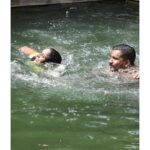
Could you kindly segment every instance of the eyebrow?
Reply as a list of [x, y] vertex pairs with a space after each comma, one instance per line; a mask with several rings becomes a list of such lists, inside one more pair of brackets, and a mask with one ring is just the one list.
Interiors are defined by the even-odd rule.
[[113, 59], [120, 59], [118, 57], [112, 56]]

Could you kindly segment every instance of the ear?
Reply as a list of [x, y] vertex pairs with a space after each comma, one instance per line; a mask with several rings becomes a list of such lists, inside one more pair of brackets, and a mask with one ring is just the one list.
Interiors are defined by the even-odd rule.
[[125, 63], [125, 68], [129, 68], [131, 65], [130, 61], [128, 60], [126, 60]]

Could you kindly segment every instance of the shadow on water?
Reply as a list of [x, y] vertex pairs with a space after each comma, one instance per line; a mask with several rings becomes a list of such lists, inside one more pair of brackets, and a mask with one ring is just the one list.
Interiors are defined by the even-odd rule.
[[[126, 43], [136, 48], [137, 56], [136, 64], [139, 64], [138, 55], [139, 51], [138, 38], [139, 31], [138, 6], [130, 5], [122, 3], [95, 2], [91, 3], [77, 3], [71, 4], [29, 7], [13, 8], [12, 12], [11, 51], [11, 89], [12, 127], [12, 150], [31, 150], [35, 149], [70, 150], [75, 150], [92, 149], [96, 150], [103, 149], [111, 150], [130, 149], [138, 150], [139, 136], [139, 110], [138, 106], [139, 96], [139, 83], [131, 80], [126, 82], [115, 76], [110, 76], [105, 73], [109, 66], [107, 62], [112, 46], [119, 43]], [[47, 70], [43, 73], [38, 73], [26, 64], [29, 60], [17, 50], [25, 44], [40, 51], [47, 47], [55, 47], [61, 54], [63, 59], [62, 64], [57, 66], [49, 65]]]

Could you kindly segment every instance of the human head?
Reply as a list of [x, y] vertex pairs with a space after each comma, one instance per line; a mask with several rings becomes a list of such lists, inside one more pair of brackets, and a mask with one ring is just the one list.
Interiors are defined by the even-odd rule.
[[120, 45], [115, 45], [112, 50], [111, 57], [109, 61], [109, 64], [114, 71], [118, 71], [117, 70], [122, 68], [123, 69], [133, 66], [134, 66], [134, 62], [136, 57], [135, 49], [132, 47], [126, 44], [118, 44]]
[[60, 63], [61, 63], [61, 59], [62, 60], [60, 53], [59, 55], [59, 52], [52, 48], [48, 48], [44, 49], [41, 53], [41, 54], [36, 57], [35, 62], [38, 64], [43, 64], [47, 62]]

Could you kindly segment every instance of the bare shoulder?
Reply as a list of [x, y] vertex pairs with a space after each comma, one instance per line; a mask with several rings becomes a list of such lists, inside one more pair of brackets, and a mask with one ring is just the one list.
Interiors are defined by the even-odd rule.
[[140, 77], [139, 71], [139, 67], [138, 66], [134, 66], [126, 69], [120, 69], [117, 71], [111, 71], [110, 69], [105, 71], [105, 77], [107, 76], [111, 78], [115, 79], [123, 83], [134, 83], [139, 81]]
[[121, 76], [126, 79], [131, 80], [139, 80], [140, 78], [139, 67], [138, 66], [134, 66], [126, 69], [119, 70], [119, 72], [120, 76]]

